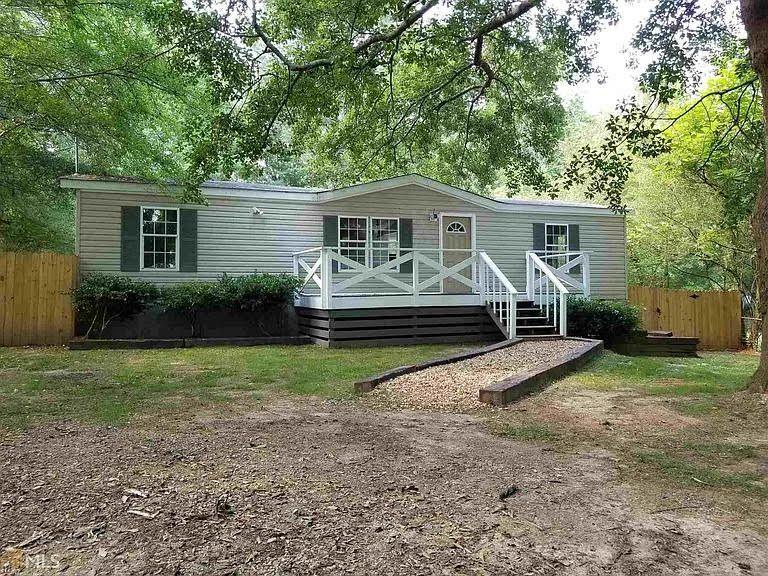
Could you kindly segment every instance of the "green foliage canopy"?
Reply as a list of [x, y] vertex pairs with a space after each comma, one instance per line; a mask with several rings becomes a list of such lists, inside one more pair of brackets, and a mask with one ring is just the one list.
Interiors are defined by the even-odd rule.
[[152, 2], [49, 2], [19, 0], [0, 6], [0, 248], [11, 249], [71, 251], [73, 246], [74, 216], [72, 193], [58, 189], [56, 178], [75, 171], [76, 150], [81, 171], [97, 173], [124, 173], [156, 179], [178, 175], [180, 167], [178, 151], [186, 113], [185, 102], [194, 97], [196, 86], [173, 70], [148, 21], [147, 11]]
[[592, 71], [590, 37], [603, 23], [616, 17], [610, 0], [580, 0], [564, 6], [532, 1], [459, 0], [443, 3], [433, 0], [274, 0], [261, 5], [235, 1], [223, 3], [198, 1], [193, 6], [169, 0], [155, 11], [166, 43], [179, 46], [173, 57], [180, 68], [203, 75], [209, 82], [217, 112], [208, 122], [197, 125], [191, 149], [189, 183], [194, 184], [214, 174], [252, 175], [254, 167], [263, 169], [269, 156], [305, 155], [314, 183], [344, 184], [416, 170], [451, 183], [483, 191], [501, 178], [514, 187], [543, 184], [542, 166], [555, 152], [565, 115], [556, 90], [557, 82], [576, 79]]

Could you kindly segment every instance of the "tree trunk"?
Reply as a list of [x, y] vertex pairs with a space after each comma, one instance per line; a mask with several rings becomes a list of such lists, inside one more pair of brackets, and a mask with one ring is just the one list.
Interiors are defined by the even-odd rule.
[[765, 172], [757, 197], [751, 221], [751, 225], [756, 247], [756, 271], [758, 302], [758, 315], [761, 320], [761, 327], [763, 335], [763, 343], [759, 366], [751, 381], [750, 390], [757, 392], [768, 392], [768, 343], [765, 338], [768, 328], [768, 183], [768, 139], [766, 135], [768, 124], [768, 101], [765, 96], [768, 85], [768, 0], [741, 0], [741, 16], [746, 30], [752, 64], [760, 81], [763, 104]]

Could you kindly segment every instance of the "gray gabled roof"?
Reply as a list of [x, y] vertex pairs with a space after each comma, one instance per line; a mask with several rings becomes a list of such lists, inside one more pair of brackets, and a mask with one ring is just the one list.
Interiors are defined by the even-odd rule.
[[[437, 181], [419, 174], [407, 174], [401, 176], [371, 181], [355, 185], [331, 189], [285, 186], [287, 185], [231, 181], [206, 181], [200, 186], [204, 194], [212, 196], [282, 199], [324, 203], [351, 197], [379, 192], [410, 185], [417, 186], [460, 199], [493, 211], [567, 212], [615, 215], [609, 207], [593, 204], [543, 199], [499, 198], [485, 196]], [[60, 185], [65, 188], [97, 190], [118, 193], [156, 193], [164, 189], [175, 189], [179, 186], [172, 182], [158, 184], [135, 178], [116, 176], [102, 176], [76, 174], [60, 178]]]

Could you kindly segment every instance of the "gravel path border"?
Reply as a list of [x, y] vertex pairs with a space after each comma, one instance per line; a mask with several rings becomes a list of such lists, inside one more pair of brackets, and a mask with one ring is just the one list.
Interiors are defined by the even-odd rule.
[[472, 350], [441, 358], [431, 360], [411, 365], [402, 366], [380, 374], [359, 381], [354, 384], [356, 392], [370, 392], [380, 384], [408, 374], [420, 371], [431, 367], [443, 365], [469, 359], [514, 345], [524, 341], [520, 338], [514, 338]]
[[370, 400], [375, 403], [393, 404], [401, 408], [449, 410], [473, 410], [489, 407], [480, 400], [481, 390], [505, 382], [512, 377], [527, 375], [533, 371], [537, 374], [542, 370], [558, 366], [603, 343], [580, 339], [551, 339], [547, 340], [526, 340], [470, 358], [447, 364], [433, 366], [387, 380], [370, 393]]

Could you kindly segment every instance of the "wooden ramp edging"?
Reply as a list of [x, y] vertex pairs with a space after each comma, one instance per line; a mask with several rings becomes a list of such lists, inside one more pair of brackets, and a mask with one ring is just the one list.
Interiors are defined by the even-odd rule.
[[354, 385], [356, 391], [362, 393], [371, 391], [380, 384], [398, 377], [404, 375], [419, 371], [430, 367], [443, 365], [469, 359], [514, 345], [522, 341], [522, 339], [517, 338], [505, 340], [501, 342], [450, 356], [427, 361], [416, 364], [399, 367], [375, 376], [358, 381]]
[[508, 404], [534, 391], [542, 388], [580, 367], [603, 350], [603, 341], [580, 338], [565, 338], [569, 340], [582, 341], [588, 343], [588, 345], [532, 370], [516, 374], [500, 381], [491, 384], [480, 390], [479, 395], [479, 400], [490, 405], [499, 406]]

